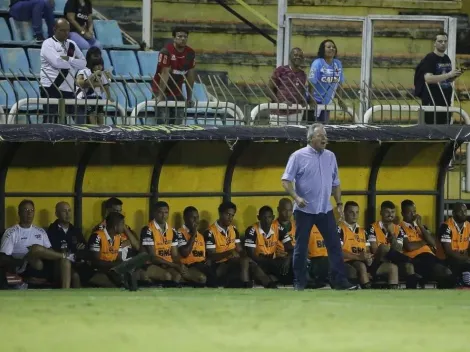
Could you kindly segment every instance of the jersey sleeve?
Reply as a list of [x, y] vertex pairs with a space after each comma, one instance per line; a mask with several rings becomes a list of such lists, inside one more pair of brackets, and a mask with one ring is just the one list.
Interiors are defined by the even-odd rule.
[[151, 229], [147, 226], [146, 226], [142, 228], [140, 238], [142, 247], [143, 246], [153, 246], [155, 245], [154, 240]]
[[316, 84], [319, 82], [321, 75], [321, 64], [320, 60], [314, 60], [311, 65], [309, 73], [308, 79], [312, 84]]
[[179, 243], [178, 237], [178, 233], [175, 229], [171, 229], [173, 230], [173, 235], [174, 233], [171, 246], [173, 247], [177, 247]]
[[284, 244], [288, 242], [292, 241], [292, 239], [290, 235], [289, 235], [287, 231], [283, 230], [283, 229], [281, 226], [279, 229], [279, 240]]
[[42, 235], [42, 239], [43, 243], [42, 246], [46, 248], [51, 248], [52, 246], [48, 236], [45, 230], [41, 229], [40, 230], [40, 231]]
[[241, 243], [240, 236], [238, 229], [234, 226], [233, 228], [235, 233], [235, 242], [236, 244]]
[[216, 244], [215, 240], [214, 235], [210, 230], [206, 230], [203, 236], [205, 241], [206, 247], [206, 249], [214, 249], [216, 248]]
[[181, 231], [178, 231], [176, 234], [177, 239], [178, 243], [178, 247], [181, 247], [186, 245], [187, 243], [186, 239]]
[[344, 243], [344, 234], [343, 229], [339, 226], [338, 225], [337, 230], [338, 235], [340, 238], [341, 244], [343, 247]]
[[451, 243], [452, 241], [452, 231], [450, 227], [446, 224], [444, 223], [440, 225], [438, 233], [438, 238], [441, 243]]
[[88, 241], [88, 246], [90, 251], [93, 252], [100, 252], [101, 250], [101, 240], [100, 236], [97, 235], [99, 234], [93, 233], [90, 237]]
[[15, 236], [14, 229], [8, 229], [3, 236], [1, 242], [0, 248], [0, 252], [5, 254], [9, 256], [12, 255], [14, 249], [15, 241]]
[[286, 168], [282, 176], [282, 180], [286, 180], [291, 182], [294, 181], [297, 175], [299, 168], [298, 162], [297, 159], [297, 154], [293, 153], [289, 158]]
[[366, 239], [368, 243], [374, 242], [378, 242], [377, 241], [375, 230], [372, 224], [366, 232]]
[[244, 246], [250, 248], [256, 248], [257, 237], [255, 228], [253, 227], [255, 226], [251, 226], [246, 229], [245, 234], [244, 242]]
[[159, 53], [158, 62], [158, 66], [163, 67], [171, 67], [170, 54], [167, 49], [162, 49]]

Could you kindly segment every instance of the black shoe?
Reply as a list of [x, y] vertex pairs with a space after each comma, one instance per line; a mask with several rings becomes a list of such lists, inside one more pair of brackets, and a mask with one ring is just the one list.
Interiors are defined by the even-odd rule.
[[124, 274], [124, 276], [126, 284], [126, 289], [128, 289], [130, 291], [137, 291], [138, 289], [137, 274], [134, 272], [128, 272]]
[[277, 283], [272, 281], [273, 282], [269, 282], [271, 283], [267, 284], [265, 288], [268, 289], [278, 289], [278, 287]]
[[337, 290], [357, 290], [359, 286], [351, 284], [351, 283], [347, 281], [340, 284], [334, 286], [334, 289]]
[[36, 44], [42, 44], [44, 42], [45, 38], [44, 39], [43, 35], [36, 35], [35, 37], [34, 35], [34, 40]]

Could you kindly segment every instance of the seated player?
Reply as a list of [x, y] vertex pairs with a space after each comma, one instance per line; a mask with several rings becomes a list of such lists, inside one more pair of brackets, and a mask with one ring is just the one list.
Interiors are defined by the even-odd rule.
[[[293, 212], [293, 206], [292, 201], [288, 198], [281, 198], [279, 202], [277, 209], [278, 213], [278, 218], [273, 221], [272, 226], [274, 230], [282, 231], [286, 233], [291, 237], [291, 242], [293, 248], [295, 245], [295, 235], [296, 227], [295, 222], [292, 218]], [[281, 258], [290, 257], [288, 273], [284, 275], [279, 278], [279, 283], [286, 285], [290, 285], [293, 284], [293, 280], [292, 253], [287, 253], [285, 250], [283, 241], [278, 241], [276, 249], [275, 258]]]
[[399, 224], [405, 233], [403, 248], [404, 248], [404, 254], [410, 258], [417, 274], [423, 277], [424, 280], [436, 279], [439, 288], [448, 288], [453, 285], [452, 278], [452, 272], [440, 263], [439, 259], [435, 256], [436, 246], [436, 242], [430, 231], [422, 223], [421, 216], [417, 214], [415, 204], [410, 200], [404, 200], [401, 204], [402, 222]]
[[162, 282], [166, 285], [175, 285], [180, 286], [182, 279], [192, 282], [199, 282], [201, 279], [198, 273], [194, 271], [189, 272], [187, 267], [181, 261], [178, 251], [178, 237], [177, 233], [167, 222], [169, 215], [169, 205], [163, 201], [157, 201], [153, 208], [153, 219], [147, 226], [142, 229], [141, 236], [141, 245], [144, 251], [150, 255], [150, 266], [147, 268], [145, 276], [152, 281]]
[[414, 272], [414, 268], [409, 257], [403, 254], [403, 242], [406, 235], [399, 225], [393, 224], [396, 217], [396, 208], [393, 202], [389, 201], [384, 201], [381, 205], [380, 216], [381, 214], [381, 220], [373, 223], [370, 227], [367, 233], [367, 240], [370, 245], [370, 251], [374, 256], [374, 260], [369, 271], [374, 276], [382, 276], [388, 273], [389, 285], [395, 285], [390, 280], [395, 280], [390, 275], [389, 266], [393, 263], [398, 267], [399, 271], [403, 272], [406, 279], [406, 287], [412, 289], [416, 289], [419, 277]]
[[[125, 223], [125, 219], [123, 215], [112, 211], [106, 218], [106, 227], [101, 230], [95, 230], [89, 239], [88, 243], [90, 254], [89, 273], [81, 280], [99, 287], [123, 287], [130, 290], [137, 290], [137, 277], [134, 273], [134, 269], [141, 267], [144, 263], [139, 263], [134, 266], [128, 266], [133, 262], [130, 260], [124, 263], [122, 255], [121, 235], [124, 231]], [[124, 267], [124, 272], [121, 271]]]
[[211, 260], [218, 284], [226, 286], [232, 286], [232, 279], [237, 276], [241, 281], [240, 285], [233, 285], [237, 287], [249, 288], [253, 286], [249, 276], [250, 264], [250, 260], [242, 250], [241, 243], [238, 231], [232, 223], [236, 212], [236, 205], [231, 202], [224, 202], [218, 207], [219, 217], [217, 221], [208, 228], [204, 235], [206, 246], [207, 259]]
[[0, 248], [0, 275], [3, 279], [7, 273], [12, 273], [20, 276], [25, 279], [32, 280], [37, 279], [50, 281], [52, 272], [47, 264], [55, 261], [59, 263], [61, 288], [70, 288], [71, 278], [71, 263], [69, 254], [65, 252], [58, 252], [51, 249], [51, 244], [45, 231], [41, 228], [37, 227], [32, 224], [34, 219], [35, 211], [34, 203], [30, 200], [22, 200], [18, 206], [19, 224], [9, 228], [5, 232], [2, 238]]
[[193, 279], [196, 284], [204, 285], [207, 282], [209, 286], [213, 286], [213, 282], [210, 263], [206, 262], [206, 253], [204, 237], [198, 230], [199, 222], [199, 214], [197, 208], [190, 206], [183, 210], [184, 225], [179, 230], [177, 234], [178, 238], [178, 247], [181, 263], [185, 265], [188, 269], [188, 276]]
[[469, 251], [470, 231], [470, 224], [467, 220], [467, 208], [465, 204], [461, 203], [455, 203], [452, 212], [452, 216], [440, 226], [438, 233], [437, 255], [439, 259], [443, 260], [450, 268], [453, 274], [459, 282], [468, 287], [470, 286], [470, 259], [468, 251]]
[[[122, 258], [125, 260], [129, 258], [139, 252], [140, 246], [139, 240], [136, 235], [134, 231], [127, 225], [125, 225], [123, 233], [121, 234]], [[112, 212], [116, 212], [122, 214], [122, 210], [123, 202], [117, 198], [113, 197], [104, 202], [104, 206], [105, 218]], [[93, 231], [98, 230], [103, 230], [106, 226], [106, 221], [104, 220], [94, 228]]]
[[[369, 250], [364, 229], [360, 228], [357, 222], [359, 215], [359, 207], [357, 203], [353, 201], [347, 201], [344, 206], [344, 221], [338, 225], [338, 231], [343, 248], [343, 253], [346, 264], [346, 269], [348, 274], [348, 278], [353, 279], [357, 276], [362, 289], [370, 289], [371, 285], [367, 267], [371, 265], [372, 261], [372, 256], [369, 252]], [[398, 284], [398, 271], [396, 274], [396, 281]]]
[[308, 288], [318, 288], [325, 287], [329, 280], [329, 263], [327, 250], [322, 236], [317, 227], [314, 225], [311, 230], [308, 249], [309, 267], [308, 273], [310, 278], [308, 284]]
[[[244, 245], [249, 258], [258, 264], [259, 269], [255, 271], [257, 277], [266, 288], [277, 288], [277, 282], [279, 277], [287, 275], [289, 271], [293, 248], [291, 242], [291, 237], [284, 231], [280, 231], [279, 227], [273, 227], [274, 214], [272, 208], [268, 206], [264, 206], [259, 209], [258, 218], [259, 222], [247, 228], [245, 234]], [[279, 241], [284, 245], [284, 251], [289, 254], [284, 257], [275, 258], [276, 247]]]

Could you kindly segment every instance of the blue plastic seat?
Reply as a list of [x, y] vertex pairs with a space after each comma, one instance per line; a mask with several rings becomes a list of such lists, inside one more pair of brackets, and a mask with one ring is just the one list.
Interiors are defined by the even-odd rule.
[[10, 0], [0, 0], [0, 13], [2, 14], [6, 13], [7, 15], [9, 12], [9, 10]]
[[157, 69], [159, 51], [137, 51], [137, 57], [139, 61], [140, 67], [140, 72], [142, 76], [146, 79], [153, 79]]
[[[42, 114], [43, 106], [40, 104], [28, 104], [24, 105], [19, 109], [22, 113], [18, 114], [16, 123], [22, 124], [33, 123], [38, 123], [39, 120], [42, 120]], [[19, 100], [27, 98], [40, 98], [39, 83], [36, 81], [13, 81], [13, 86]]]
[[113, 20], [94, 20], [93, 23], [96, 37], [104, 47], [113, 48], [118, 48], [139, 49], [138, 45], [127, 45], [123, 43], [122, 35], [117, 21]]
[[[125, 109], [129, 109], [129, 103], [126, 91], [123, 83], [112, 82], [109, 87], [110, 91], [111, 98], [116, 101]], [[104, 109], [107, 114], [105, 123], [108, 125], [118, 124], [122, 124], [123, 120], [119, 113], [114, 114], [116, 109], [112, 106], [105, 106]]]
[[[3, 43], [7, 43], [12, 42], [13, 38], [11, 34], [10, 30], [6, 21], [5, 18], [1, 17], [0, 18], [0, 42]], [[2, 0], [0, 0], [1, 3]]]
[[[101, 55], [103, 59], [104, 65], [105, 70], [109, 70], [109, 69], [113, 68], [107, 51], [102, 49], [101, 50]], [[87, 49], [83, 49], [82, 51], [85, 57], [88, 51]], [[113, 69], [113, 73], [114, 75], [114, 71]]]
[[[34, 35], [31, 22], [25, 22], [17, 21], [10, 16], [9, 21], [12, 33], [12, 36], [15, 41], [24, 42], [32, 42]], [[43, 34], [44, 38], [48, 38], [48, 29], [44, 19], [42, 21], [42, 26]]]
[[[67, 0], [55, 0], [55, 2], [54, 15], [63, 17], [64, 15], [64, 9], [67, 2]], [[3, 0], [0, 0], [1, 1]]]
[[39, 76], [41, 71], [41, 66], [40, 49], [32, 48], [28, 48], [27, 51], [29, 59], [30, 66], [30, 70], [34, 75]]
[[[153, 98], [151, 87], [150, 83], [131, 83], [127, 82], [126, 84], [127, 94], [129, 98], [129, 107], [132, 109], [136, 107], [139, 103], [152, 100]], [[149, 108], [148, 110], [153, 110], [153, 108]]]
[[0, 59], [2, 66], [4, 72], [6, 76], [11, 76], [15, 75], [21, 77], [33, 77], [30, 71], [29, 63], [24, 48], [0, 48]]
[[120, 79], [121, 77], [124, 79], [132, 79], [131, 74], [136, 80], [140, 80], [140, 72], [138, 62], [134, 51], [127, 50], [125, 51], [114, 50], [110, 50], [109, 54], [114, 68], [114, 74], [116, 79]]

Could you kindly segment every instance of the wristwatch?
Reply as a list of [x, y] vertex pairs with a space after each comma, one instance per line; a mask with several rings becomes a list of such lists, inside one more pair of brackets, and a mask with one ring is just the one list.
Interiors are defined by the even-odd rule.
[[85, 35], [86, 31], [84, 30], [83, 29], [80, 33], [82, 36]]
[[335, 204], [338, 206], [343, 205], [343, 202], [339, 202]]

